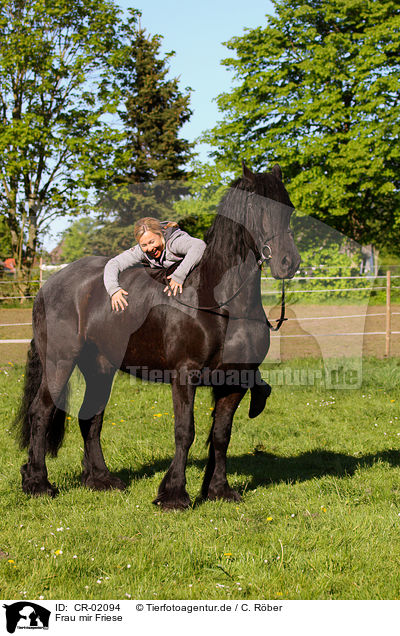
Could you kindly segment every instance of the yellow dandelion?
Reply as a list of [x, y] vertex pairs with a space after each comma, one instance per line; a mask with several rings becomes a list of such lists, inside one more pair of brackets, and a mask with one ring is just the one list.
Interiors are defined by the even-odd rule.
[[393, 403], [395, 402], [395, 399], [391, 399], [390, 402]]
[[327, 511], [326, 507], [322, 506], [321, 507], [322, 512], [327, 512]]
[[267, 521], [270, 522], [273, 520], [273, 517], [269, 516], [271, 517], [267, 517]]
[[55, 551], [56, 556], [57, 555], [61, 555], [62, 554], [62, 550], [59, 549]]
[[223, 554], [225, 555], [223, 556], [232, 556], [232, 553], [228, 552]]
[[156, 413], [158, 414], [153, 414], [153, 417], [162, 417], [162, 413]]
[[114, 422], [112, 422], [112, 426], [116, 426], [116, 423]]
[[9, 558], [8, 563], [13, 564], [16, 562], [12, 559], [10, 559]]

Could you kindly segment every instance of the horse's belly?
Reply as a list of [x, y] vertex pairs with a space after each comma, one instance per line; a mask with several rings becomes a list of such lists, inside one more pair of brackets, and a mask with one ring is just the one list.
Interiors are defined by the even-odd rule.
[[215, 351], [219, 346], [219, 340], [215, 329], [211, 330], [198, 320], [174, 308], [168, 307], [168, 309], [153, 311], [139, 329], [131, 333], [126, 346], [121, 365], [123, 370], [139, 375], [142, 368], [145, 375], [148, 370], [167, 372], [186, 366], [197, 368], [202, 368], [207, 364]]

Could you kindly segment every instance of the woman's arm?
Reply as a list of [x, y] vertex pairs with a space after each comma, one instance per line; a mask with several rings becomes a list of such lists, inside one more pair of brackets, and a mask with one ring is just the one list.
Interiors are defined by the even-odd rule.
[[117, 302], [113, 302], [117, 299], [112, 298], [112, 304], [113, 309], [126, 308], [121, 304], [120, 299], [126, 307], [127, 303], [123, 296], [123, 294], [127, 295], [127, 292], [120, 287], [118, 279], [119, 273], [132, 266], [141, 263], [143, 260], [143, 253], [138, 244], [135, 247], [125, 251], [117, 256], [109, 260], [105, 266], [103, 279], [105, 287], [110, 297], [119, 292]]
[[171, 239], [168, 246], [171, 252], [180, 256], [184, 256], [182, 261], [172, 275], [172, 279], [178, 284], [182, 285], [187, 276], [200, 261], [206, 248], [206, 243], [200, 239], [195, 238], [184, 232], [175, 238], [173, 236]]

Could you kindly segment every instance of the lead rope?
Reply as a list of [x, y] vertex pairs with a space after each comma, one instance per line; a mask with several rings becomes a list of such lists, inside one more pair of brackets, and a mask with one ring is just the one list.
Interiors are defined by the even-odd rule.
[[285, 279], [282, 279], [281, 305], [281, 311], [280, 318], [275, 320], [277, 324], [274, 328], [268, 319], [269, 318], [265, 315], [266, 322], [268, 327], [270, 330], [275, 332], [279, 330], [282, 325], [284, 321], [287, 321], [287, 318], [285, 316]]

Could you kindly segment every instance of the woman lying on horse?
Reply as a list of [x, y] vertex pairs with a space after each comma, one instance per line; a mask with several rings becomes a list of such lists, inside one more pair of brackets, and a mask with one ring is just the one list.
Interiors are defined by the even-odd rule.
[[168, 276], [169, 283], [164, 290], [168, 295], [182, 293], [182, 286], [186, 277], [199, 262], [206, 248], [206, 243], [200, 239], [192, 237], [173, 222], [161, 222], [151, 217], [146, 217], [138, 220], [134, 227], [134, 235], [138, 244], [108, 261], [104, 271], [104, 283], [107, 291], [111, 298], [112, 309], [116, 311], [123, 310], [128, 304], [126, 298], [128, 292], [121, 288], [118, 281], [119, 273], [131, 266], [144, 263], [153, 268], [161, 268], [166, 269], [176, 263], [180, 263], [172, 275]]

